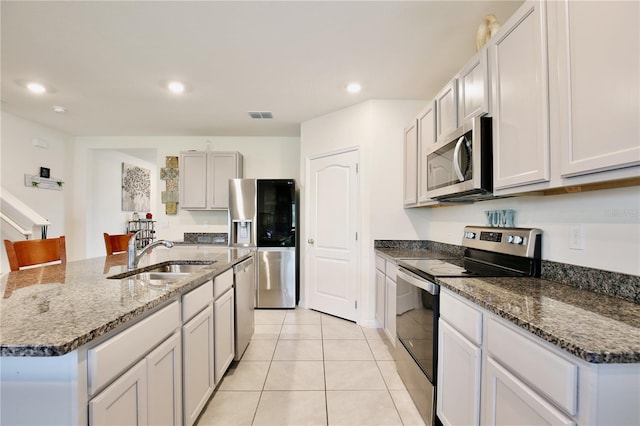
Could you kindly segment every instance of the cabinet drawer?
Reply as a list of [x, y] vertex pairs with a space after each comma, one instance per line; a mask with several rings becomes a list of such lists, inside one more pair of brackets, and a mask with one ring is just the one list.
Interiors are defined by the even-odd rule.
[[234, 276], [233, 271], [234, 270], [230, 269], [215, 277], [213, 283], [213, 296], [214, 300], [218, 298], [222, 295], [229, 289], [233, 287], [234, 281]]
[[185, 322], [206, 307], [213, 299], [213, 281], [210, 281], [184, 295], [182, 298], [182, 321]]
[[395, 282], [397, 281], [396, 276], [397, 271], [396, 264], [395, 262], [390, 261], [386, 261], [386, 270], [385, 268], [387, 278], [388, 278]]
[[94, 348], [88, 350], [88, 368], [89, 394], [92, 395], [134, 363], [145, 355], [180, 326], [180, 313], [178, 301], [173, 303], [154, 314], [125, 330]]
[[539, 344], [493, 319], [489, 319], [487, 325], [487, 347], [490, 353], [504, 366], [534, 388], [540, 391], [571, 415], [575, 415], [577, 406], [577, 365], [573, 364]]
[[382, 256], [376, 255], [375, 260], [376, 265], [376, 269], [380, 270], [381, 272], [385, 273], [385, 265], [386, 261], [385, 260]]
[[466, 302], [462, 301], [443, 290], [440, 297], [440, 316], [446, 320], [451, 325], [471, 341], [478, 345], [482, 344], [482, 312], [476, 309]]

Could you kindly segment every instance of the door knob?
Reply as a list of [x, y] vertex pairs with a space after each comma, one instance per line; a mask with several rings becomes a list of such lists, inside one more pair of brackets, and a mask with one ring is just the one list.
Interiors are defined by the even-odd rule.
[[309, 238], [308, 241], [309, 244], [314, 244], [315, 241], [313, 240], [315, 239]]

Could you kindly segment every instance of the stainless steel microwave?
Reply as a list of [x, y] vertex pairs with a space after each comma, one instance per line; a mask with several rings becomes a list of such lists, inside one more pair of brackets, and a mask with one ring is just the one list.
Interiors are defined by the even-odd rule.
[[426, 195], [430, 198], [441, 201], [472, 201], [492, 197], [493, 193], [492, 124], [491, 118], [485, 117], [475, 117], [465, 122], [458, 129], [447, 136], [444, 141], [433, 144], [427, 151], [426, 156]]

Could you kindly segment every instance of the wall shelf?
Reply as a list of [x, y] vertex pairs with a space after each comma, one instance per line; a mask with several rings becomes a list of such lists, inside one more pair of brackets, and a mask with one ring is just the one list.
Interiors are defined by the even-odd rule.
[[29, 187], [40, 188], [44, 189], [57, 190], [62, 191], [64, 182], [62, 180], [53, 178], [43, 178], [36, 175], [25, 174], [25, 186]]

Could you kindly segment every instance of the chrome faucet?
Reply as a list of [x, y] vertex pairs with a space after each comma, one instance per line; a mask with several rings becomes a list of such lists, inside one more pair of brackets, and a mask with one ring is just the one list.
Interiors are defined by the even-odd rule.
[[173, 242], [166, 240], [159, 240], [151, 243], [138, 251], [136, 251], [136, 241], [143, 230], [139, 230], [130, 239], [128, 243], [128, 248], [127, 252], [128, 256], [128, 261], [127, 265], [129, 270], [135, 269], [141, 257], [148, 251], [159, 245], [163, 245], [168, 248], [170, 248], [174, 246]]

